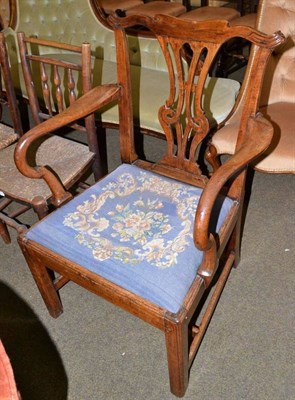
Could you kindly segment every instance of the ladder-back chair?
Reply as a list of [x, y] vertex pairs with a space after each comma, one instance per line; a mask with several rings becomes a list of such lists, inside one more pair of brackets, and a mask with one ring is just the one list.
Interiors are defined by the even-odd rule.
[[[163, 331], [165, 335], [171, 391], [177, 396], [184, 396], [188, 383], [189, 370], [232, 266], [239, 262], [239, 233], [247, 165], [267, 148], [272, 138], [272, 126], [257, 111], [260, 88], [266, 63], [272, 49], [284, 40], [279, 33], [268, 36], [246, 27], [230, 28], [225, 21], [195, 23], [168, 16], [159, 15], [154, 18], [138, 16], [124, 18], [108, 17], [115, 33], [117, 50], [118, 84], [112, 87], [118, 96], [120, 117], [120, 144], [122, 164], [99, 182], [59, 208], [19, 237], [19, 243], [50, 314], [56, 318], [64, 311], [58, 292], [66, 282], [73, 281]], [[209, 132], [209, 123], [203, 111], [202, 94], [208, 73], [217, 51], [223, 43], [236, 36], [247, 38], [257, 49], [253, 61], [256, 66], [245, 94], [247, 98], [240, 123], [238, 144], [234, 155], [211, 175], [202, 170], [199, 160], [202, 154], [202, 144]], [[146, 26], [157, 38], [165, 56], [170, 77], [170, 92], [165, 103], [159, 110], [159, 118], [167, 140], [167, 149], [164, 157], [155, 162], [139, 159], [135, 151], [132, 118], [132, 107], [130, 85], [130, 66], [128, 58], [128, 43], [125, 30], [134, 25]], [[96, 88], [80, 99], [64, 113], [35, 128], [20, 141], [15, 155], [18, 168], [29, 177], [36, 177], [36, 169], [26, 164], [26, 152], [35, 139], [70, 119], [82, 109], [85, 114], [93, 112], [100, 88]], [[213, 291], [200, 324], [196, 325], [196, 310], [212, 286]], [[192, 58], [188, 71], [182, 56], [184, 47], [191, 46]], [[61, 201], [66, 195], [59, 186]], [[57, 192], [57, 181], [52, 186]], [[52, 281], [52, 270], [56, 277]]]
[[[48, 212], [51, 206], [57, 206], [60, 200], [55, 198], [46, 184], [41, 180], [28, 179], [19, 172], [14, 163], [14, 151], [16, 143], [22, 132], [18, 108], [13, 87], [10, 73], [8, 56], [5, 44], [4, 36], [1, 32], [1, 66], [5, 91], [13, 124], [13, 129], [1, 123], [0, 138], [0, 190], [1, 194], [0, 203], [0, 233], [5, 242], [10, 243], [10, 238], [7, 225], [20, 231], [25, 227], [16, 219], [28, 209], [33, 208], [39, 219], [43, 218]], [[63, 110], [65, 106], [62, 99], [64, 95], [69, 97], [69, 103], [73, 102], [78, 95], [74, 76], [72, 70], [78, 70], [78, 76], [83, 76], [82, 88], [84, 93], [91, 88], [91, 60], [89, 44], [84, 44], [80, 46], [70, 46], [57, 43], [58, 47], [66, 52], [75, 53], [78, 57], [75, 63], [64, 62], [63, 57], [67, 58], [67, 54], [63, 54], [58, 60], [49, 56], [29, 55], [27, 51], [27, 42], [36, 45], [40, 42], [32, 38], [25, 38], [23, 34], [19, 34], [21, 54], [24, 72], [24, 78], [27, 85], [29, 104], [31, 108], [34, 121], [37, 125], [45, 118], [51, 117], [54, 113], [50, 102], [54, 99], [56, 112]], [[36, 145], [35, 149], [31, 149], [28, 155], [28, 162], [32, 165], [39, 163], [49, 165], [53, 172], [58, 176], [63, 186], [69, 190], [74, 188], [86, 173], [90, 172], [93, 164], [96, 180], [100, 177], [100, 165], [94, 116], [90, 115], [86, 120], [84, 129], [87, 133], [88, 145], [59, 136], [48, 136]], [[35, 83], [37, 75], [41, 78], [42, 86], [48, 113], [42, 113], [36, 91]], [[50, 64], [54, 71], [53, 76], [56, 86], [56, 95], [52, 97], [48, 80], [47, 71], [43, 65]], [[59, 73], [60, 70], [66, 70], [68, 75], [66, 80], [68, 86], [64, 89]], [[42, 68], [32, 71], [29, 62], [39, 63]], [[72, 129], [80, 129], [79, 125], [73, 121]], [[39, 43], [54, 46], [54, 42], [43, 42]]]
[[[59, 42], [30, 37], [27, 37], [23, 32], [17, 33], [22, 68], [27, 93], [34, 123], [37, 124], [46, 119], [51, 118], [54, 114], [59, 113], [75, 101], [75, 99], [88, 91], [92, 88], [92, 80], [91, 51], [89, 43], [83, 43], [82, 46], [77, 46]], [[92, 166], [93, 172], [96, 180], [102, 177], [102, 173], [94, 113], [85, 119], [84, 123], [78, 121], [71, 125], [71, 128], [86, 134], [87, 142], [90, 150], [95, 154]]]

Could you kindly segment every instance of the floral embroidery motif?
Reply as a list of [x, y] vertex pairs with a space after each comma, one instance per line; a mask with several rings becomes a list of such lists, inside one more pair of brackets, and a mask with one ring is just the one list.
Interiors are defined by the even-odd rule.
[[[93, 194], [90, 199], [76, 207], [76, 211], [65, 216], [63, 224], [77, 231], [76, 239], [78, 243], [91, 249], [94, 259], [101, 261], [112, 259], [117, 260], [124, 264], [136, 265], [144, 261], [158, 268], [166, 268], [176, 264], [178, 255], [183, 252], [192, 240], [192, 227], [194, 214], [199, 198], [193, 188], [167, 180], [147, 172], [142, 171], [137, 174], [125, 172], [117, 176], [115, 180], [107, 184], [102, 188], [102, 192], [97, 195]], [[173, 222], [177, 218], [177, 227]]]
[[155, 210], [157, 210], [163, 207], [162, 203], [156, 200], [152, 201], [148, 199], [147, 204], [146, 205], [142, 199], [134, 202], [135, 210], [130, 207], [130, 204], [125, 205], [116, 205], [116, 212], [112, 211], [108, 213], [116, 223], [113, 225], [114, 233], [112, 233], [112, 237], [119, 237], [121, 242], [127, 242], [131, 241], [134, 244], [139, 243], [137, 244], [145, 245], [150, 237], [156, 238], [169, 231], [170, 231], [171, 227], [168, 223], [169, 221], [169, 217]]

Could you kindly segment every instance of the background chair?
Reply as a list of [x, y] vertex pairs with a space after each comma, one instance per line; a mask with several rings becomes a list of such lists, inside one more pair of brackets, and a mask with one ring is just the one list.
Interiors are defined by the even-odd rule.
[[[58, 205], [58, 201], [42, 181], [25, 178], [17, 169], [14, 162], [14, 154], [15, 144], [22, 132], [17, 104], [13, 89], [4, 37], [1, 32], [1, 65], [10, 113], [13, 123], [13, 130], [1, 124], [0, 143], [0, 191], [2, 195], [0, 205], [0, 234], [8, 244], [10, 240], [7, 225], [22, 231], [24, 227], [15, 219], [32, 207], [41, 219], [47, 214], [51, 205]], [[91, 84], [91, 74], [90, 49], [88, 43], [81, 46], [68, 46], [61, 44], [57, 44], [59, 48], [69, 52], [75, 52], [80, 58], [80, 63], [75, 64], [64, 61], [66, 53], [56, 60], [49, 56], [28, 55], [27, 44], [37, 45], [39, 41], [26, 38], [20, 33], [20, 45], [25, 79], [29, 95], [29, 102], [35, 123], [39, 124], [44, 118], [50, 118], [54, 113], [55, 105], [55, 113], [65, 108], [63, 101], [64, 94], [71, 104], [77, 95], [75, 81], [72, 70], [78, 70], [80, 75], [83, 75], [81, 86], [83, 92], [89, 91]], [[77, 183], [89, 172], [94, 161], [96, 179], [100, 177], [96, 130], [93, 116], [89, 116], [86, 120], [83, 130], [87, 132], [88, 146], [69, 139], [58, 136], [47, 136], [35, 149], [31, 150], [28, 156], [29, 162], [33, 165], [40, 162], [49, 165], [54, 173], [58, 174], [61, 183], [70, 190], [75, 188]], [[40, 78], [40, 71], [44, 97], [44, 103], [47, 107], [48, 113], [42, 113], [38, 101], [35, 85], [37, 74]], [[53, 66], [53, 73], [56, 86], [56, 93], [52, 96], [47, 79], [48, 78], [45, 65]], [[65, 69], [68, 75], [68, 79], [64, 78], [68, 85], [64, 91], [58, 70]], [[41, 65], [41, 70], [34, 68], [34, 75], [30, 65], [31, 61]], [[78, 129], [81, 125], [75, 124], [71, 128]], [[48, 46], [49, 42], [39, 42]], [[56, 102], [52, 107], [51, 101]], [[54, 46], [54, 42], [49, 43]]]
[[[92, 71], [90, 47], [89, 43], [78, 46], [41, 39], [27, 37], [23, 32], [17, 33], [22, 69], [32, 115], [35, 124], [39, 124], [42, 121], [51, 117], [55, 114], [62, 111], [76, 100], [82, 94], [91, 89], [92, 85]], [[83, 124], [79, 121], [69, 127], [87, 135], [87, 141], [90, 151], [94, 153], [94, 159], [92, 165], [92, 169], [96, 180], [100, 178], [103, 174], [94, 115], [91, 115], [85, 119]]]
[[143, 0], [99, 0], [98, 2], [100, 3], [101, 7], [105, 13], [107, 15], [111, 14], [119, 10], [125, 11], [136, 6], [143, 4]]
[[[263, 172], [276, 173], [295, 173], [295, 76], [294, 72], [295, 62], [295, 28], [294, 24], [295, 16], [295, 5], [294, 1], [290, 0], [283, 2], [276, 0], [262, 0], [259, 4], [257, 16], [257, 28], [264, 32], [269, 33], [280, 28], [287, 38], [286, 42], [272, 54], [270, 61], [267, 68], [262, 89], [260, 104], [260, 112], [274, 125], [274, 135], [272, 143], [263, 159], [255, 161], [253, 165], [255, 169]], [[211, 152], [218, 155], [234, 153], [238, 135], [237, 126], [241, 114], [244, 100], [241, 96], [241, 104], [235, 111], [222, 128], [213, 136]], [[256, 67], [251, 64], [248, 74]], [[246, 85], [250, 84], [249, 75], [246, 81]]]
[[16, 0], [1, 0], [0, 5], [0, 28], [1, 30], [6, 28], [10, 26], [14, 26], [15, 22], [16, 14]]
[[[22, 126], [19, 112], [13, 86], [10, 73], [10, 69], [4, 37], [2, 33], [0, 33], [0, 101], [0, 115], [1, 119], [0, 128], [0, 157], [5, 148], [17, 141], [23, 132], [22, 130]], [[2, 190], [0, 184], [0, 235], [7, 243], [11, 240], [6, 225], [3, 220], [3, 216], [6, 217], [1, 211], [11, 202], [7, 199], [4, 198], [5, 194]], [[7, 105], [10, 112], [10, 116], [12, 127], [2, 122], [2, 109], [3, 105]], [[0, 182], [3, 178], [2, 177], [3, 172], [1, 168]], [[3, 90], [2, 81], [5, 85], [5, 90]]]
[[[192, 10], [182, 15], [181, 18], [191, 20], [199, 21], [220, 19], [228, 21], [232, 25], [246, 26], [255, 27], [255, 22], [256, 18], [255, 7], [258, 0], [249, 0], [247, 3], [248, 7], [246, 7], [246, 1], [239, 0], [231, 2], [221, 1], [214, 1], [202, 0], [200, 1], [190, 1], [190, 5], [187, 7], [190, 9], [194, 6]], [[249, 52], [249, 43], [239, 37], [224, 44], [217, 58], [216, 67], [212, 73], [217, 76], [222, 77], [227, 77], [231, 74], [247, 65]], [[196, 5], [201, 6], [196, 8]]]
[[[132, 16], [125, 18], [110, 17], [109, 22], [114, 28], [117, 46], [118, 84], [108, 87], [118, 99], [120, 112], [120, 137], [122, 165], [103, 179], [55, 211], [19, 237], [19, 243], [50, 314], [55, 318], [61, 314], [62, 306], [58, 293], [59, 289], [70, 280], [99, 295], [163, 331], [165, 335], [171, 390], [176, 396], [183, 396], [188, 383], [188, 372], [206, 329], [232, 266], [239, 262], [239, 231], [247, 164], [262, 153], [272, 140], [272, 125], [261, 116], [256, 114], [260, 89], [265, 65], [271, 50], [284, 40], [281, 35], [266, 36], [249, 28], [229, 28], [226, 22], [218, 21], [200, 23], [190, 22], [168, 16], [147, 17]], [[209, 133], [209, 123], [202, 106], [202, 93], [211, 65], [220, 45], [236, 35], [252, 40], [256, 50], [252, 61], [256, 66], [244, 96], [247, 98], [240, 121], [238, 144], [235, 154], [210, 177], [196, 160], [198, 153]], [[165, 57], [170, 77], [170, 89], [166, 103], [159, 109], [159, 118], [167, 140], [166, 154], [154, 163], [139, 159], [135, 150], [134, 143], [128, 43], [125, 30], [134, 25], [143, 25], [152, 31], [159, 41]], [[101, 88], [97, 87], [78, 100], [64, 112], [36, 127], [23, 137], [17, 146], [15, 158], [18, 167], [28, 178], [36, 176], [36, 169], [26, 162], [26, 153], [35, 140], [68, 122], [80, 113], [80, 117], [92, 113], [99, 102], [97, 98]], [[214, 289], [200, 323], [196, 326], [196, 310], [213, 285]], [[187, 74], [183, 65], [182, 50], [188, 43], [193, 51], [192, 60]], [[50, 181], [52, 189], [59, 192], [60, 204], [66, 195], [58, 180]], [[200, 57], [204, 59], [202, 70], [195, 79]], [[44, 175], [51, 173], [43, 165]], [[56, 273], [55, 281], [49, 271]]]
[[[186, 13], [184, 17], [188, 20], [200, 21], [209, 20], [223, 19], [224, 20], [231, 21], [241, 16], [240, 11], [233, 7], [226, 7], [227, 2], [223, 1], [215, 2], [214, 6], [207, 0], [202, 0], [197, 2], [198, 6], [197, 8], [195, 2], [190, 1], [187, 7], [191, 10]], [[191, 9], [193, 5], [195, 7], [192, 9]]]
[[185, 6], [176, 2], [165, 1], [158, 1], [128, 0], [124, 1], [112, 0], [111, 1], [105, 0], [96, 0], [107, 16], [108, 15], [114, 13], [117, 11], [119, 11], [125, 15], [139, 14], [152, 16], [158, 13], [167, 15], [178, 16], [186, 12]]

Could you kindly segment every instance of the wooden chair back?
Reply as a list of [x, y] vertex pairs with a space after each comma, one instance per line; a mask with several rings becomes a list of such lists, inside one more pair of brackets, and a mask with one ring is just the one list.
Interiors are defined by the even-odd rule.
[[[167, 150], [165, 156], [153, 166], [153, 170], [168, 176], [177, 170], [178, 178], [185, 182], [193, 183], [204, 187], [208, 181], [208, 175], [206, 170], [202, 170], [203, 160], [197, 161], [202, 155], [202, 148], [212, 134], [212, 130], [203, 106], [205, 86], [213, 63], [222, 45], [233, 38], [238, 37], [249, 40], [256, 48], [255, 65], [252, 69], [247, 89], [243, 94], [245, 101], [243, 110], [239, 125], [239, 131], [236, 152], [241, 149], [246, 138], [249, 122], [257, 114], [260, 92], [265, 66], [273, 48], [284, 39], [279, 32], [273, 36], [268, 36], [258, 32], [249, 27], [229, 27], [227, 21], [208, 21], [201, 23], [188, 22], [174, 17], [158, 15], [154, 18], [135, 16], [123, 18], [109, 17], [108, 21], [114, 28], [117, 42], [118, 70], [119, 82], [124, 82], [124, 87], [128, 88], [128, 74], [129, 62], [126, 50], [128, 46], [125, 28], [136, 25], [146, 26], [155, 36], [159, 42], [166, 60], [170, 82], [170, 92], [164, 105], [160, 108], [158, 116], [167, 142]], [[135, 151], [133, 145], [132, 130], [129, 123], [129, 130], [121, 124], [121, 156], [124, 162], [131, 162]], [[132, 108], [127, 92], [125, 101], [121, 107], [121, 121], [125, 119], [126, 102]], [[188, 45], [192, 56], [189, 66], [185, 60], [183, 55]], [[241, 195], [241, 186], [237, 189], [234, 182], [232, 186], [233, 193]], [[125, 69], [121, 66], [124, 57]], [[145, 164], [144, 160], [141, 165]]]

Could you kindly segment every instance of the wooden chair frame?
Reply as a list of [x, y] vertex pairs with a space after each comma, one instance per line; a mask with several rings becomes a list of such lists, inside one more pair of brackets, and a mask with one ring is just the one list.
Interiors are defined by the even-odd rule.
[[[0, 117], [2, 117], [2, 105], [7, 105], [11, 119], [12, 125], [15, 132], [20, 138], [23, 133], [23, 130], [19, 111], [12, 81], [8, 56], [4, 34], [0, 31], [0, 103]], [[7, 227], [7, 225], [11, 226], [17, 229], [22, 229], [22, 227], [14, 221], [14, 218], [28, 209], [25, 205], [16, 211], [5, 214], [2, 212], [12, 201], [4, 196], [0, 202], [0, 235], [6, 243], [10, 243], [10, 236]], [[3, 81], [5, 88], [2, 87], [2, 81]]]
[[[246, 27], [230, 28], [225, 22], [219, 21], [200, 23], [189, 23], [172, 17], [158, 16], [151, 18], [134, 16], [122, 19], [110, 16], [108, 22], [114, 28], [117, 46], [118, 84], [93, 89], [63, 113], [33, 129], [21, 142], [16, 150], [15, 159], [18, 167], [26, 176], [43, 178], [50, 186], [56, 197], [62, 200], [65, 194], [63, 189], [45, 167], [34, 169], [25, 163], [25, 152], [35, 139], [79, 116], [86, 115], [105, 102], [100, 99], [101, 94], [110, 99], [118, 98], [120, 118], [120, 139], [121, 157], [123, 161], [191, 185], [204, 188], [195, 214], [193, 236], [195, 246], [203, 252], [203, 259], [179, 312], [173, 313], [123, 288], [54, 252], [23, 235], [19, 239], [19, 243], [50, 314], [57, 318], [63, 310], [58, 291], [66, 282], [70, 280], [131, 313], [164, 332], [166, 343], [171, 392], [180, 397], [184, 395], [188, 384], [189, 370], [215, 308], [231, 268], [239, 262], [240, 225], [247, 165], [267, 148], [272, 138], [272, 125], [257, 113], [259, 94], [265, 65], [272, 50], [285, 39], [279, 33], [268, 36]], [[235, 155], [209, 177], [205, 176], [196, 162], [196, 155], [201, 142], [206, 139], [210, 131], [208, 121], [202, 109], [202, 91], [211, 64], [222, 43], [235, 36], [247, 37], [257, 48], [254, 60], [256, 67], [252, 77], [252, 86], [248, 87], [247, 98], [240, 124], [239, 138]], [[167, 141], [167, 153], [159, 162], [153, 163], [139, 159], [135, 151], [132, 118], [132, 105], [130, 97], [130, 68], [128, 56], [128, 46], [125, 29], [137, 25], [147, 26], [158, 39], [167, 61], [170, 78], [170, 93], [165, 105], [159, 110], [159, 116]], [[209, 224], [213, 206], [218, 195], [223, 190], [235, 202], [217, 239], [210, 231]], [[213, 292], [199, 327], [192, 323], [197, 308], [204, 296], [212, 286]], [[194, 53], [186, 79], [182, 66], [180, 49], [189, 42]], [[198, 68], [200, 56], [205, 50], [207, 55], [196, 83], [195, 72]], [[49, 270], [55, 271], [57, 278], [53, 282]], [[186, 125], [182, 125], [184, 108]], [[217, 282], [213, 285], [213, 277], [218, 277]], [[172, 63], [171, 53], [176, 57]], [[177, 151], [173, 148], [176, 140]], [[172, 68], [176, 65], [177, 73]]]

